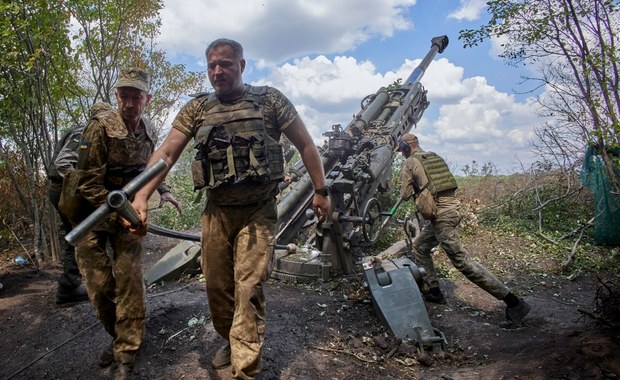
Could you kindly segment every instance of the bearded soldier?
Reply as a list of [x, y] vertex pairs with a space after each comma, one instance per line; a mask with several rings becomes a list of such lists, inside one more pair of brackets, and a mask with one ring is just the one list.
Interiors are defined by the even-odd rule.
[[[209, 80], [215, 91], [192, 99], [183, 107], [173, 122], [172, 130], [162, 145], [154, 154], [149, 165], [162, 158], [172, 167], [191, 138], [195, 138], [197, 150], [192, 172], [196, 189], [207, 188], [207, 203], [201, 219], [202, 229], [202, 270], [205, 275], [209, 308], [215, 330], [224, 338], [225, 343], [217, 352], [212, 362], [214, 368], [223, 368], [232, 365], [232, 377], [238, 379], [252, 379], [261, 371], [261, 353], [265, 330], [265, 300], [263, 288], [271, 269], [277, 218], [276, 198], [278, 186], [284, 175], [284, 157], [280, 139], [283, 133], [298, 150], [315, 188], [313, 208], [320, 221], [324, 220], [329, 212], [330, 204], [322, 163], [318, 150], [293, 105], [281, 92], [272, 87], [247, 85], [242, 82], [242, 74], [246, 65], [241, 44], [228, 39], [217, 39], [206, 48]], [[133, 205], [145, 223], [147, 219], [147, 200], [165, 173], [136, 193]]]

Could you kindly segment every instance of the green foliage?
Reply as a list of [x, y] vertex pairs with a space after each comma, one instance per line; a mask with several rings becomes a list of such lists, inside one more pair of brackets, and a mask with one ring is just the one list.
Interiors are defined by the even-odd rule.
[[[494, 204], [483, 208], [477, 214], [483, 228], [490, 229], [499, 234], [500, 241], [515, 236], [528, 243], [519, 247], [518, 256], [523, 262], [523, 267], [535, 271], [543, 270], [559, 273], [576, 270], [597, 273], [604, 271], [620, 274], [620, 260], [617, 247], [595, 246], [594, 229], [590, 227], [583, 228], [593, 217], [594, 204], [592, 196], [586, 189], [566, 195], [566, 190], [563, 186], [565, 179], [559, 177], [553, 172], [548, 172], [545, 177], [538, 178], [536, 187], [513, 193], [504, 193], [494, 199]], [[497, 178], [498, 181], [520, 181], [519, 176]], [[568, 267], [563, 267], [573, 249], [575, 257]], [[540, 269], [540, 263], [549, 261], [555, 264]], [[465, 189], [473, 181], [464, 181]], [[582, 228], [584, 234], [580, 237], [579, 233]], [[543, 201], [548, 201], [541, 207]], [[577, 238], [579, 242], [575, 245]]]
[[435, 269], [438, 277], [442, 278], [446, 278], [454, 280], [456, 275], [457, 275], [458, 271], [449, 261], [450, 260], [435, 260]]
[[465, 47], [474, 47], [486, 40], [497, 39], [502, 41], [500, 56], [513, 65], [528, 65], [539, 74], [527, 77], [528, 82], [534, 81], [534, 88], [546, 87], [545, 95], [538, 98], [541, 105], [539, 113], [546, 118], [543, 125], [537, 127], [533, 145], [543, 160], [560, 166], [569, 167], [579, 162], [584, 146], [597, 145], [614, 192], [620, 192], [620, 179], [615, 175], [613, 158], [608, 157], [607, 151], [618, 147], [620, 131], [620, 107], [618, 93], [620, 78], [614, 74], [620, 71], [620, 51], [617, 47], [620, 43], [620, 9], [618, 1], [600, 0], [492, 0], [487, 2], [488, 22], [477, 29], [463, 30], [458, 34]]
[[[481, 222], [500, 226], [507, 223], [515, 230], [532, 233], [536, 233], [541, 228], [551, 237], [559, 238], [585, 223], [593, 217], [592, 199], [587, 192], [580, 192], [571, 196], [560, 198], [562, 189], [550, 182], [548, 185], [543, 185], [529, 191], [525, 191], [505, 199], [498, 199], [501, 203], [496, 207], [490, 207], [481, 211], [479, 215]], [[538, 210], [534, 210], [540, 205], [540, 199], [557, 199], [556, 201], [548, 203]], [[587, 238], [593, 238], [590, 234]]]
[[[195, 202], [199, 193], [194, 192], [190, 168], [192, 158], [194, 153], [190, 143], [166, 178], [166, 183], [172, 187], [171, 191], [174, 196], [183, 206], [183, 215], [179, 215], [176, 209], [170, 204], [165, 204], [163, 208], [151, 211], [149, 217], [152, 223], [168, 228], [179, 231], [186, 231], [200, 226], [200, 218], [204, 209], [206, 198], [203, 193], [199, 201]], [[159, 200], [154, 196], [154, 206], [158, 205]]]
[[[28, 233], [33, 235], [36, 242], [44, 233], [41, 221], [45, 217], [46, 201], [43, 172], [49, 167], [50, 152], [58, 132], [66, 121], [69, 114], [64, 106], [73, 99], [76, 89], [75, 62], [69, 58], [72, 52], [71, 42], [68, 36], [70, 18], [62, 1], [17, 0], [0, 4], [0, 95], [0, 157], [6, 166], [4, 179], [8, 180], [8, 186], [2, 187], [0, 195], [8, 209], [4, 224], [21, 234]], [[35, 255], [40, 252], [35, 248]]]
[[[172, 192], [175, 197], [183, 206], [183, 214], [180, 216], [175, 207], [168, 203], [166, 203], [160, 208], [151, 209], [149, 219], [155, 224], [163, 227], [179, 231], [186, 231], [200, 226], [200, 217], [204, 209], [205, 201], [204, 193], [200, 201], [196, 202], [197, 194], [193, 192], [193, 184], [187, 175], [182, 175], [176, 171], [167, 177], [168, 178], [166, 182], [172, 186]], [[154, 196], [153, 202], [153, 206], [157, 206], [160, 203], [158, 197]]]
[[374, 243], [372, 248], [373, 252], [380, 252], [388, 248], [398, 241], [402, 239], [402, 225], [397, 222], [399, 220], [393, 219], [379, 235], [377, 241]]
[[[577, 173], [565, 173], [548, 169], [536, 173], [535, 177], [523, 174], [503, 175], [475, 175], [456, 177], [459, 188], [457, 195], [461, 201], [461, 212], [463, 216], [459, 230], [464, 247], [488, 269], [499, 276], [512, 276], [519, 271], [530, 273], [550, 273], [566, 275], [583, 272], [596, 273], [607, 272], [620, 275], [620, 248], [594, 245], [594, 229], [587, 226], [580, 239], [579, 231], [593, 216], [593, 197], [587, 190], [567, 191], [567, 184], [576, 183]], [[379, 252], [397, 241], [405, 238], [402, 226], [392, 222], [372, 251]], [[441, 249], [435, 256], [436, 269], [441, 277], [452, 278], [459, 275]], [[383, 205], [390, 205], [398, 199], [398, 179], [394, 178], [392, 191], [378, 197]], [[413, 212], [414, 206], [411, 200], [401, 205], [396, 218], [401, 219]], [[574, 256], [569, 265], [564, 265], [574, 248]], [[400, 166], [394, 165], [395, 172], [400, 172]]]
[[[147, 109], [147, 115], [161, 134], [165, 122], [186, 94], [200, 91], [207, 74], [187, 72], [184, 65], [172, 65], [154, 43], [160, 28], [159, 10], [164, 6], [161, 0], [16, 0], [1, 2], [0, 10], [0, 95], [0, 160], [9, 165], [3, 178], [7, 181], [6, 186], [0, 186], [0, 195], [9, 206], [3, 216], [4, 224], [13, 227], [19, 235], [32, 236], [36, 243], [35, 250], [45, 253], [49, 236], [53, 236], [54, 223], [46, 223], [48, 207], [45, 173], [49, 167], [52, 150], [62, 131], [73, 125], [85, 123], [91, 105], [100, 101], [113, 102], [113, 87], [120, 68], [130, 66], [144, 67], [151, 72], [153, 100]], [[177, 223], [176, 218], [169, 216], [170, 224]], [[191, 202], [184, 202], [191, 214]], [[164, 220], [167, 208], [161, 213]]]
[[495, 175], [497, 172], [497, 167], [492, 162], [488, 162], [481, 165], [483, 166], [479, 168], [479, 163], [474, 159], [471, 164], [471, 165], [467, 164], [461, 169], [465, 176], [484, 176]]
[[95, 1], [73, 0], [69, 6], [69, 10], [79, 26], [76, 33], [73, 37], [76, 42], [77, 58], [83, 65], [83, 76], [90, 79], [83, 83], [83, 95], [79, 103], [83, 112], [82, 121], [86, 114], [83, 106], [92, 104], [99, 101], [104, 101], [114, 104], [113, 85], [121, 68], [132, 66], [144, 68], [151, 74], [151, 92], [153, 98], [145, 113], [154, 124], [159, 134], [163, 131], [164, 123], [169, 119], [170, 113], [187, 94], [201, 91], [207, 74], [188, 72], [184, 65], [174, 65], [168, 61], [165, 53], [157, 48], [154, 41], [159, 34], [160, 21], [159, 12], [164, 4], [158, 0], [121, 1], [115, 0], [99, 0]]

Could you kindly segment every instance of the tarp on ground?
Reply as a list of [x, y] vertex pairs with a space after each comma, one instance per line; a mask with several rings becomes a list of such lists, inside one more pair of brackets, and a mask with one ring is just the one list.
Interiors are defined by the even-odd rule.
[[[597, 244], [608, 245], [620, 245], [620, 195], [612, 193], [612, 187], [604, 165], [603, 159], [598, 153], [594, 146], [589, 146], [586, 152], [580, 176], [581, 182], [593, 192], [595, 203], [595, 240]], [[620, 149], [608, 152], [617, 161], [620, 157]], [[615, 171], [616, 178], [620, 178], [620, 169]]]

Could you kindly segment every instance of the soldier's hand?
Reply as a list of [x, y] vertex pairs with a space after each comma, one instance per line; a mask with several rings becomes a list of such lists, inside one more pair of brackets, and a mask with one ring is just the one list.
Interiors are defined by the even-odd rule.
[[145, 236], [147, 233], [147, 225], [143, 223], [142, 223], [137, 226], [131, 226], [129, 229], [130, 232], [135, 235], [141, 236]]
[[123, 227], [130, 231], [130, 233], [134, 234], [135, 235], [142, 236], [146, 235], [147, 231], [147, 224], [140, 217], [141, 221], [138, 225], [133, 225], [126, 219], [119, 215], [118, 217], [118, 221], [121, 225]]
[[177, 210], [182, 216], [183, 212], [183, 209], [181, 204], [174, 197], [171, 192], [166, 192], [160, 195], [160, 202], [158, 207], [162, 207], [165, 202], [170, 202]]
[[128, 229], [131, 233], [139, 236], [143, 236], [147, 234], [148, 213], [147, 208], [147, 204], [146, 200], [138, 199], [134, 199], [132, 206], [134, 210], [135, 210], [139, 220], [139, 225], [134, 225], [129, 221], [119, 216], [119, 221], [124, 228]]
[[313, 200], [313, 210], [319, 221], [322, 222], [326, 220], [331, 209], [331, 204], [330, 197], [325, 195], [315, 194]]

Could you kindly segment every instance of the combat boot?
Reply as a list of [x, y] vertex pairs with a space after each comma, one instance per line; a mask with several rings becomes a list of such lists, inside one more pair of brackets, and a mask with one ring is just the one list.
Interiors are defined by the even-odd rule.
[[114, 356], [112, 345], [112, 344], [102, 352], [99, 358], [98, 365], [102, 368], [106, 368], [110, 366], [115, 361]]
[[446, 304], [446, 300], [444, 295], [440, 289], [439, 287], [431, 287], [433, 288], [429, 288], [427, 292], [423, 295], [423, 297], [425, 301], [439, 304]]
[[63, 286], [59, 284], [56, 295], [56, 304], [59, 305], [71, 303], [76, 303], [88, 301], [88, 294], [85, 287], [81, 285], [73, 288]]
[[500, 323], [500, 327], [506, 329], [510, 329], [518, 327], [521, 322], [530, 311], [531, 309], [531, 305], [521, 298], [519, 298], [519, 302], [516, 306], [512, 307], [506, 307], [505, 316], [506, 319]]
[[225, 368], [231, 365], [231, 350], [230, 343], [226, 343], [226, 345], [220, 348], [216, 353], [212, 362], [212, 366], [216, 369], [220, 369]]

